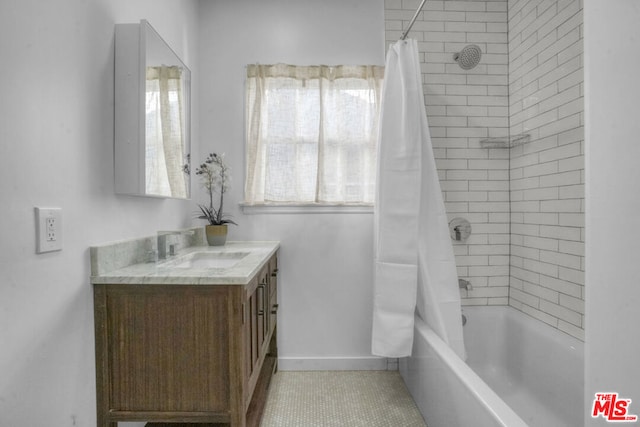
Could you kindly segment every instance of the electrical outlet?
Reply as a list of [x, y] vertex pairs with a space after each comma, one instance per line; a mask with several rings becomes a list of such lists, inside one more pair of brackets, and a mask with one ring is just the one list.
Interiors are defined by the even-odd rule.
[[43, 208], [35, 207], [36, 221], [36, 253], [42, 253], [62, 250], [62, 223], [61, 208]]
[[52, 217], [46, 217], [46, 240], [49, 242], [57, 241], [56, 236], [57, 238], [56, 233], [57, 235], [55, 216], [50, 216]]

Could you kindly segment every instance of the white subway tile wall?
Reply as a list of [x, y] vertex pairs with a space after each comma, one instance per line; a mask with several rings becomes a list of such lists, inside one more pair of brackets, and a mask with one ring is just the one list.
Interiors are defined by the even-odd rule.
[[[471, 221], [473, 232], [465, 243], [454, 242], [458, 275], [472, 283], [473, 290], [461, 290], [464, 305], [510, 305], [583, 340], [584, 304], [584, 163], [582, 41], [582, 5], [580, 0], [548, 0], [446, 1], [428, 0], [409, 35], [419, 42], [425, 101], [437, 166], [449, 219], [463, 217]], [[385, 0], [386, 45], [399, 40], [421, 0]], [[531, 134], [530, 143], [509, 149], [481, 147], [479, 140], [506, 135]], [[470, 70], [462, 70], [452, 56], [468, 44], [477, 44], [482, 50], [481, 64]]]
[[[481, 148], [480, 139], [507, 136], [509, 132], [508, 101], [509, 80], [508, 75], [507, 0], [495, 1], [444, 1], [428, 0], [408, 36], [418, 41], [421, 58], [425, 101], [437, 166], [449, 219], [456, 217], [466, 218], [472, 224], [472, 234], [466, 242], [453, 242], [459, 277], [470, 280], [473, 290], [461, 290], [464, 305], [508, 305], [509, 291], [510, 219], [509, 196], [509, 150]], [[386, 44], [398, 41], [420, 2], [412, 0], [386, 0]], [[482, 52], [481, 63], [471, 70], [463, 70], [453, 59], [453, 55], [469, 44], [478, 45]]]
[[510, 125], [512, 135], [524, 133], [531, 135], [531, 143], [510, 149], [511, 217], [511, 268], [509, 304], [580, 339], [584, 339], [584, 130], [583, 69], [583, 21], [581, 0], [508, 0]]

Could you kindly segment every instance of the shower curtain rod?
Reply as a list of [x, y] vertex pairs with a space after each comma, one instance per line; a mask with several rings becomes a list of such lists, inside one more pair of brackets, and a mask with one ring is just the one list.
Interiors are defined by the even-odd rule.
[[407, 36], [415, 22], [419, 13], [420, 13], [423, 7], [426, 2], [426, 0], [422, 0], [421, 4], [420, 4], [411, 20], [407, 29], [403, 34], [400, 39], [401, 40], [405, 40]]

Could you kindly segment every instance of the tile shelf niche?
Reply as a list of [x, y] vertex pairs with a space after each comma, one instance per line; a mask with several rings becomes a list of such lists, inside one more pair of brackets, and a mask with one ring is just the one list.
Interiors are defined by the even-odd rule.
[[528, 143], [530, 140], [530, 135], [525, 133], [516, 135], [501, 137], [493, 137], [480, 140], [480, 146], [483, 148], [510, 148]]

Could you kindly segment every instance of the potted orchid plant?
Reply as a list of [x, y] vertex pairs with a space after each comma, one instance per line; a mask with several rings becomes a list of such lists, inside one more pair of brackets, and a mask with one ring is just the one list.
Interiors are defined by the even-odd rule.
[[[223, 154], [210, 153], [202, 164], [196, 169], [195, 174], [200, 176], [201, 182], [203, 186], [207, 191], [209, 196], [209, 205], [198, 205], [202, 214], [197, 217], [209, 221], [205, 228], [207, 240], [208, 244], [214, 246], [224, 245], [227, 237], [227, 225], [230, 224], [238, 225], [225, 214], [223, 210], [224, 202], [224, 193], [229, 190], [230, 180], [230, 168], [226, 163]], [[219, 193], [218, 205], [214, 207], [214, 193]]]

